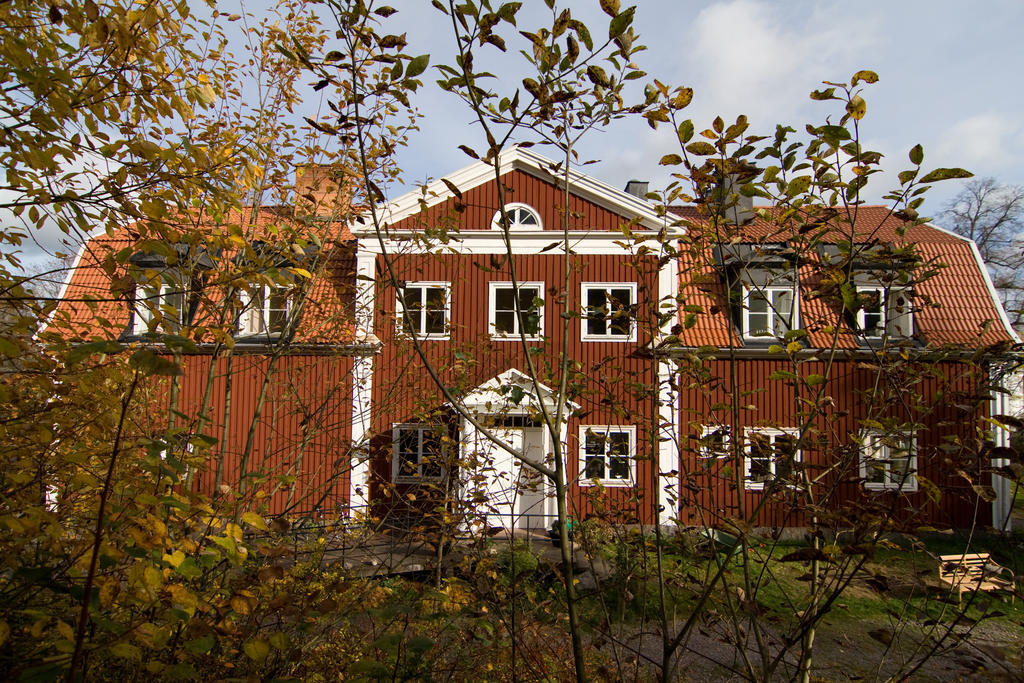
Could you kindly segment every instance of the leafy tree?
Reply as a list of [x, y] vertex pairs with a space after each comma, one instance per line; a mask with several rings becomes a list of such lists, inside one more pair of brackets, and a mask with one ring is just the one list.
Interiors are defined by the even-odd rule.
[[941, 219], [948, 228], [959, 234], [974, 240], [993, 278], [993, 282], [1001, 297], [1012, 324], [1019, 329], [1024, 321], [1024, 243], [1024, 187], [1000, 184], [993, 177], [968, 180], [960, 192], [950, 201], [941, 215]]

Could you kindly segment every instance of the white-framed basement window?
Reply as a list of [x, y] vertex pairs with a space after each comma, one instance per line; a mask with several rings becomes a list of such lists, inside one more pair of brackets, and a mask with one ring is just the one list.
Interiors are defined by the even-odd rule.
[[407, 282], [398, 294], [396, 304], [397, 327], [400, 332], [422, 339], [448, 339], [449, 335], [451, 315], [450, 282], [436, 281], [432, 282]]
[[[505, 212], [509, 225], [510, 231], [529, 231], [542, 230], [542, 225], [539, 213], [532, 207], [523, 203], [510, 203], [505, 206]], [[501, 217], [501, 211], [497, 211], [492, 219], [491, 228], [497, 230], [502, 230]]]
[[866, 430], [860, 433], [860, 473], [865, 489], [872, 491], [894, 490], [906, 492], [915, 492], [918, 488], [916, 475], [918, 464], [917, 459], [916, 436], [910, 432], [885, 433], [877, 430]]
[[288, 321], [291, 311], [291, 303], [290, 288], [285, 286], [265, 285], [254, 290], [249, 294], [243, 294], [243, 310], [240, 320], [240, 332], [244, 335], [275, 337], [279, 337], [287, 330]]
[[765, 485], [773, 480], [793, 482], [795, 473], [794, 465], [802, 460], [798, 446], [798, 430], [790, 428], [783, 429], [771, 428], [746, 428], [745, 433], [745, 452], [744, 465], [746, 489], [755, 490], [763, 489]]
[[397, 483], [415, 483], [434, 482], [442, 480], [444, 475], [444, 450], [443, 437], [446, 433], [446, 428], [442, 425], [413, 423], [393, 425], [393, 435], [392, 480]]
[[544, 328], [544, 282], [527, 282], [519, 283], [517, 288], [510, 282], [489, 282], [489, 300], [488, 327], [491, 338], [502, 340], [516, 340], [522, 335], [528, 340], [535, 341], [543, 338]]
[[580, 472], [579, 483], [583, 486], [599, 483], [608, 486], [630, 486], [636, 481], [636, 427], [630, 426], [582, 425], [579, 434]]
[[798, 315], [794, 286], [778, 287], [770, 286], [760, 287], [744, 286], [742, 318], [744, 337], [754, 339], [782, 338], [790, 330], [795, 328]]
[[634, 309], [637, 303], [637, 284], [630, 282], [617, 282], [615, 283], [582, 283], [581, 290], [583, 309], [581, 324], [581, 340], [586, 341], [636, 341], [636, 323]]

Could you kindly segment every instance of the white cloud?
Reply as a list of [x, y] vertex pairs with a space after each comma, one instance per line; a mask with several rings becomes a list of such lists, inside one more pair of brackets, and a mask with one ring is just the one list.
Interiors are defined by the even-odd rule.
[[691, 40], [682, 49], [689, 52], [695, 69], [694, 85], [701, 99], [701, 109], [709, 107], [731, 117], [741, 113], [756, 113], [758, 127], [777, 121], [792, 123], [809, 102], [808, 92], [822, 81], [844, 79], [861, 67], [857, 62], [861, 59], [873, 33], [865, 20], [843, 18], [841, 9], [833, 7], [815, 12], [798, 11], [759, 0], [734, 0], [708, 6], [695, 17], [690, 29]]
[[942, 138], [935, 146], [935, 158], [944, 165], [962, 166], [977, 173], [989, 174], [1018, 162], [1024, 153], [1024, 127], [1016, 119], [997, 113], [980, 113], [958, 121], [942, 134]]

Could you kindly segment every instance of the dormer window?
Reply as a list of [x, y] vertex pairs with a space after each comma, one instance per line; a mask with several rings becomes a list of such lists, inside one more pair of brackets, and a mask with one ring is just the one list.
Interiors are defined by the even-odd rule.
[[243, 295], [243, 310], [240, 320], [240, 331], [242, 335], [273, 337], [279, 337], [286, 331], [291, 310], [290, 288], [276, 285], [265, 285], [255, 289], [247, 295]]
[[[526, 231], [541, 230], [542, 226], [539, 214], [531, 207], [525, 204], [517, 203], [507, 205], [504, 210], [510, 231]], [[491, 225], [492, 229], [500, 230], [503, 229], [502, 220], [502, 212], [500, 211], [495, 214]]]
[[909, 290], [902, 288], [884, 287], [880, 285], [857, 286], [858, 307], [856, 317], [857, 329], [868, 340], [881, 338], [885, 336], [894, 337], [905, 337], [913, 335], [913, 323]]
[[795, 312], [793, 287], [759, 287], [743, 286], [743, 335], [747, 338], [781, 338], [794, 327]]
[[198, 305], [196, 294], [202, 287], [202, 274], [215, 266], [204, 248], [195, 248], [187, 244], [170, 244], [151, 242], [148, 250], [136, 252], [129, 259], [131, 274], [137, 281], [132, 311], [131, 334], [142, 335], [152, 332], [178, 333], [182, 327], [188, 326]]
[[158, 278], [150, 282], [142, 284], [136, 288], [132, 330], [134, 335], [143, 335], [159, 327], [166, 332], [177, 333], [181, 327], [188, 324], [189, 315], [187, 289], [179, 283]]
[[799, 286], [797, 252], [786, 243], [730, 244], [714, 247], [715, 262], [724, 272], [732, 300], [740, 303], [733, 311], [733, 321], [740, 329], [745, 340], [756, 342], [766, 342], [784, 338], [787, 333], [799, 327]]

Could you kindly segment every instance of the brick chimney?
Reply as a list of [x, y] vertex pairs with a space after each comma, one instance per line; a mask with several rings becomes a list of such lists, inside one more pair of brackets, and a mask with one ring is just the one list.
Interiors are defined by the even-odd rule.
[[344, 172], [341, 165], [310, 165], [297, 168], [295, 188], [296, 195], [295, 204], [295, 216], [303, 217], [329, 218], [338, 216], [342, 210], [348, 207], [350, 198], [344, 187]]

